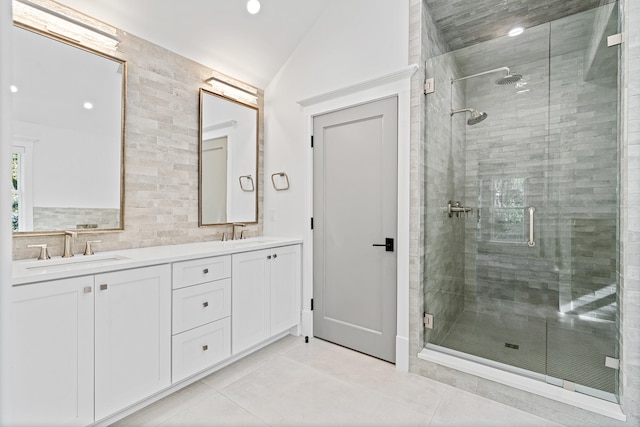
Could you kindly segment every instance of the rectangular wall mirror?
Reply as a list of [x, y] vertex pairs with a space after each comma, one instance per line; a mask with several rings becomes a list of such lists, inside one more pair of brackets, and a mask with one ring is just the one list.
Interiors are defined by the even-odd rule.
[[25, 232], [52, 233], [61, 230], [123, 230], [123, 183], [124, 121], [126, 70], [126, 62], [14, 25], [13, 42], [13, 79], [12, 83], [13, 119], [12, 123], [13, 171], [12, 181], [13, 199], [13, 231], [19, 233]]
[[257, 158], [258, 136], [258, 109], [200, 88], [200, 122], [199, 225], [205, 226], [238, 222], [247, 223], [257, 223]]

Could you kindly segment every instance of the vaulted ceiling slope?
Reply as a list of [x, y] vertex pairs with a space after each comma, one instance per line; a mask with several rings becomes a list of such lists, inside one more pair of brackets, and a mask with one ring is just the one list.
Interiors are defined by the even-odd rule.
[[265, 88], [298, 45], [332, 0], [262, 0], [261, 12], [253, 16], [247, 12], [246, 1], [238, 0], [58, 0], [58, 2], [77, 10], [216, 70], [261, 88]]
[[614, 0], [445, 0], [425, 0], [430, 13], [444, 37], [451, 51], [507, 35], [508, 31], [515, 26], [528, 28], [616, 1]]

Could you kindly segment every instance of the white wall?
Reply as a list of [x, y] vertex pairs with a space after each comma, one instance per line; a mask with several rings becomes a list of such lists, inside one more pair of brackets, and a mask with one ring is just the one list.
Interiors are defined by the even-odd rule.
[[[303, 321], [302, 334], [312, 334], [311, 325], [310, 299], [312, 295], [312, 233], [310, 229], [312, 186], [310, 135], [310, 115], [349, 106], [349, 101], [364, 102], [384, 93], [384, 89], [370, 92], [371, 98], [363, 91], [360, 96], [345, 97], [347, 103], [335, 102], [316, 104], [311, 113], [309, 108], [303, 110], [298, 101], [341, 89], [407, 69], [409, 30], [409, 0], [377, 0], [374, 8], [371, 1], [362, 0], [336, 1], [332, 2], [265, 91], [264, 222], [265, 235], [290, 236], [304, 238], [303, 269]], [[408, 319], [403, 319], [408, 301], [408, 279], [404, 279], [408, 266], [408, 253], [399, 240], [409, 240], [403, 230], [399, 230], [398, 266], [399, 272], [397, 355], [397, 369], [406, 370], [408, 366], [408, 333]], [[400, 133], [408, 136], [399, 142], [401, 152], [406, 145], [406, 157], [400, 153], [400, 176], [408, 175], [408, 147], [409, 99], [406, 90], [400, 89], [399, 123]], [[271, 173], [285, 171], [289, 176], [290, 190], [276, 192], [271, 184]], [[408, 191], [399, 188], [400, 200], [406, 195], [406, 203], [400, 204], [407, 210], [406, 221], [399, 217], [399, 227], [408, 229]], [[407, 180], [401, 179], [401, 185], [408, 186]], [[407, 163], [403, 171], [403, 157]]]
[[[265, 90], [265, 170], [264, 226], [265, 234], [302, 237], [308, 232], [310, 220], [309, 202], [311, 192], [307, 160], [310, 148], [309, 135], [305, 135], [306, 127], [302, 110], [297, 101], [390, 73], [408, 65], [408, 0], [378, 0], [374, 2], [366, 0], [335, 0], [330, 5], [273, 80]], [[271, 173], [285, 171], [289, 175], [290, 190], [276, 192], [271, 184]]]

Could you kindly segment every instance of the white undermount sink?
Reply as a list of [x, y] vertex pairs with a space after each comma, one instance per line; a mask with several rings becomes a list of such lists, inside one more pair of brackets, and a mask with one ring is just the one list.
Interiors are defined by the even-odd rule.
[[23, 264], [23, 268], [33, 273], [44, 272], [51, 272], [64, 271], [95, 266], [114, 262], [129, 259], [129, 258], [119, 255], [105, 254], [100, 255], [90, 255], [86, 256], [80, 255], [69, 258], [54, 258], [46, 260], [35, 261]]

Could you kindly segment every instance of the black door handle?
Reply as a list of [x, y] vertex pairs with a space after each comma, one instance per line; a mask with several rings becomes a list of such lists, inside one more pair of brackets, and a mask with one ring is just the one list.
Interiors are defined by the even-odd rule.
[[385, 240], [385, 244], [375, 244], [371, 245], [374, 246], [385, 247], [385, 251], [389, 252], [393, 252], [394, 250], [394, 239], [392, 238], [386, 238]]

